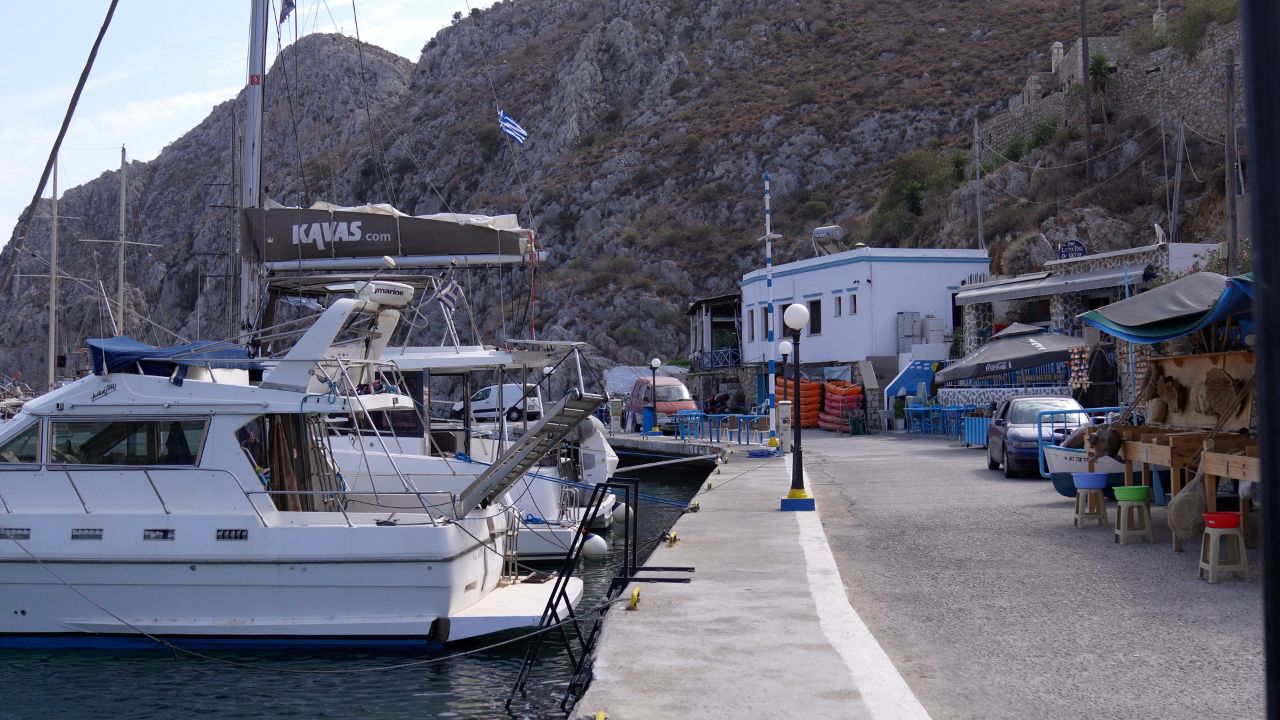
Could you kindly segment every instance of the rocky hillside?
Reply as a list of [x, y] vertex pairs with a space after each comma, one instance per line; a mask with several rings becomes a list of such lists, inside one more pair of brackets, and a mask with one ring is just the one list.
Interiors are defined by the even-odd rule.
[[[773, 176], [775, 230], [786, 236], [776, 253], [782, 262], [809, 254], [808, 229], [834, 221], [865, 235], [886, 192], [906, 154], [923, 149], [944, 160], [952, 147], [962, 148], [972, 119], [994, 115], [1044, 56], [1049, 43], [1078, 33], [1077, 5], [1059, 0], [801, 0], [785, 3], [755, 0], [519, 0], [474, 13], [427, 40], [417, 64], [336, 36], [309, 36], [287, 50], [268, 76], [269, 106], [266, 188], [281, 203], [387, 201], [415, 215], [444, 210], [519, 214], [552, 256], [539, 270], [535, 316], [540, 336], [587, 339], [617, 361], [681, 356], [686, 338], [683, 308], [692, 298], [731, 290], [744, 272], [762, 263], [761, 172]], [[226, 255], [233, 225], [228, 190], [235, 102], [228, 102], [150, 163], [136, 163], [130, 172], [130, 237], [161, 246], [130, 249], [131, 334], [142, 316], [185, 337], [226, 335]], [[68, 291], [61, 344], [69, 349], [108, 328], [98, 297], [98, 279], [114, 294], [114, 264], [109, 245], [64, 242], [61, 257], [67, 270], [88, 283]], [[4, 300], [13, 311], [0, 318], [0, 368], [38, 371], [43, 353], [45, 280], [16, 280]], [[527, 335], [529, 272], [477, 271], [467, 279], [485, 339]], [[110, 173], [65, 195], [63, 237], [114, 237], [117, 177]], [[1116, 34], [1149, 21], [1154, 2], [1100, 3], [1090, 17], [1092, 34]], [[963, 202], [950, 211], [954, 186], [945, 189], [929, 223], [883, 243], [946, 243], [945, 223], [963, 223]], [[529, 143], [515, 147], [496, 129], [495, 104], [520, 120], [530, 133]], [[47, 257], [47, 221], [36, 221], [27, 249]], [[24, 254], [19, 272], [38, 274], [45, 266]]]

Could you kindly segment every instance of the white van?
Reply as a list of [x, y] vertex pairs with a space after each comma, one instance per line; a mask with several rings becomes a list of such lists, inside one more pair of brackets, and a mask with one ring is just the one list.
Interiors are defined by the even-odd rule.
[[[517, 421], [523, 419], [526, 406], [528, 411], [528, 419], [536, 421], [542, 414], [542, 401], [539, 386], [528, 384], [529, 396], [526, 401], [520, 384], [508, 383], [501, 386], [502, 406], [508, 420]], [[470, 410], [473, 418], [479, 420], [495, 420], [499, 413], [499, 385], [491, 385], [481, 389], [472, 396]], [[454, 403], [453, 411], [454, 417], [461, 417], [464, 409], [464, 404], [461, 400]]]

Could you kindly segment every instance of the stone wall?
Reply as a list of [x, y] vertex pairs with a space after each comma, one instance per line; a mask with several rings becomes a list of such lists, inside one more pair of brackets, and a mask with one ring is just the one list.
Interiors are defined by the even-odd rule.
[[[1150, 359], [1154, 354], [1153, 346], [1141, 344], [1131, 344], [1118, 338], [1114, 338], [1116, 353], [1120, 404], [1127, 404], [1130, 398], [1135, 397], [1136, 387], [1140, 387], [1145, 378]], [[1130, 347], [1133, 352], [1132, 373], [1130, 373]], [[1145, 409], [1145, 402], [1138, 407]]]
[[966, 356], [980, 347], [986, 339], [985, 332], [988, 336], [994, 323], [994, 310], [991, 303], [974, 303], [962, 306], [963, 330], [963, 352]]
[[[1211, 25], [1202, 41], [1197, 56], [1189, 61], [1179, 49], [1168, 47], [1120, 65], [1106, 98], [1107, 108], [1124, 115], [1145, 115], [1152, 123], [1160, 120], [1160, 107], [1167, 107], [1164, 120], [1171, 135], [1179, 120], [1211, 138], [1221, 138], [1225, 124], [1225, 51], [1233, 48], [1237, 65], [1235, 76], [1236, 111], [1237, 129], [1243, 129], [1245, 115], [1244, 82], [1239, 65], [1242, 59], [1240, 28], [1238, 22], [1223, 26]], [[1147, 72], [1159, 68], [1158, 72]]]
[[1053, 260], [1045, 263], [1044, 269], [1059, 274], [1072, 274], [1129, 267], [1139, 278], [1145, 268], [1149, 267], [1158, 274], [1166, 274], [1169, 269], [1169, 245], [1151, 245], [1144, 248], [1137, 248], [1124, 252], [1106, 253], [1095, 255], [1087, 255], [1077, 259], [1063, 260]]
[[[1234, 48], [1237, 65], [1241, 60], [1241, 27], [1238, 22], [1222, 26], [1212, 24], [1206, 32], [1196, 56], [1190, 60], [1178, 49], [1169, 47], [1144, 55], [1134, 55], [1122, 37], [1090, 37], [1090, 53], [1105, 52], [1114, 69], [1104, 101], [1110, 116], [1142, 116], [1154, 123], [1160, 121], [1163, 107], [1166, 132], [1172, 135], [1180, 121], [1212, 139], [1221, 138], [1225, 124], [1225, 51]], [[1000, 152], [1018, 135], [1028, 139], [1035, 122], [1056, 115], [1062, 123], [1079, 126], [1084, 118], [1079, 92], [1071, 92], [1070, 87], [1079, 84], [1081, 44], [1077, 38], [1067, 50], [1056, 74], [1057, 89], [1038, 100], [1028, 96], [1028, 88], [1034, 86], [1042, 90], [1048, 80], [1043, 72], [1033, 73], [1024, 86], [1022, 94], [1009, 99], [1009, 111], [991, 118], [980, 125], [980, 133], [989, 146]], [[1243, 76], [1237, 67], [1235, 88], [1237, 128], [1243, 129], [1245, 114]]]
[[1080, 293], [1063, 293], [1050, 296], [1050, 331], [1068, 335], [1079, 336], [1081, 332], [1081, 324], [1077, 316], [1085, 311], [1084, 296]]
[[1007, 399], [1024, 396], [1049, 396], [1072, 397], [1072, 389], [1066, 386], [1045, 386], [1032, 388], [1012, 387], [954, 388], [943, 388], [938, 390], [938, 402], [943, 405], [976, 405], [980, 408], [984, 408]]
[[1014, 111], [1002, 114], [979, 125], [979, 131], [987, 145], [1002, 153], [1012, 139], [1019, 136], [1026, 140], [1030, 139], [1034, 125], [1043, 119], [1056, 118], [1056, 122], [1061, 124], [1066, 116], [1065, 92], [1054, 92], [1036, 102], [1022, 105]]

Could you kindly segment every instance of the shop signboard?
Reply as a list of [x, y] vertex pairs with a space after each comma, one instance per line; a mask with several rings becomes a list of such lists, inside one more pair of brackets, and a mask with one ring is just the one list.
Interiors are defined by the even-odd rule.
[[1058, 244], [1058, 259], [1070, 259], [1082, 257], [1087, 254], [1087, 250], [1082, 240], [1067, 240]]

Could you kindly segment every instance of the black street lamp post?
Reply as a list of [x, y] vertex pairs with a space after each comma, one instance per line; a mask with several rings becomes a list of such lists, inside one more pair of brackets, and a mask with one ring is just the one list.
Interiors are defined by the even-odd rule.
[[652, 418], [653, 426], [649, 429], [655, 433], [661, 432], [658, 418], [657, 401], [657, 393], [656, 374], [658, 369], [662, 363], [660, 359], [656, 357], [650, 360], [650, 365], [652, 377], [652, 384], [651, 388], [652, 394]]
[[791, 330], [792, 350], [794, 370], [794, 401], [792, 411], [793, 420], [792, 465], [791, 487], [787, 497], [781, 500], [781, 510], [815, 510], [814, 499], [807, 492], [804, 485], [801, 434], [801, 395], [800, 391], [801, 371], [800, 347], [801, 331], [809, 322], [809, 311], [805, 305], [797, 303], [789, 306], [784, 313], [784, 323]]

